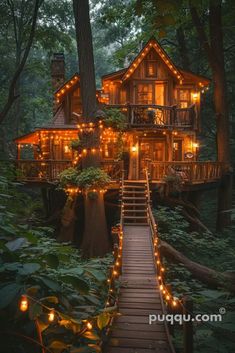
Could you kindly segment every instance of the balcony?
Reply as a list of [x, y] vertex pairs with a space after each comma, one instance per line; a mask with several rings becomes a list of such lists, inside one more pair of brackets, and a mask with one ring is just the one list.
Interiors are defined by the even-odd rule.
[[150, 178], [154, 181], [158, 181], [159, 182], [164, 181], [167, 176], [178, 176], [184, 184], [197, 184], [208, 183], [217, 181], [221, 178], [223, 165], [221, 163], [209, 161], [198, 161], [194, 162], [184, 161], [174, 161], [170, 162], [148, 162], [148, 169], [150, 174]]
[[[210, 162], [212, 161], [205, 162], [201, 161], [195, 162], [182, 161], [176, 162], [177, 161], [169, 162], [157, 162], [145, 161], [149, 171], [151, 181], [156, 183], [165, 182], [165, 177], [169, 175], [175, 175], [179, 176], [183, 184], [197, 184], [208, 183], [217, 181], [221, 178], [222, 170], [222, 164], [217, 162]], [[17, 160], [16, 165], [18, 172], [18, 180], [25, 182], [33, 182], [56, 183], [59, 178], [59, 174], [65, 169], [72, 166], [72, 162], [68, 160], [58, 161], [60, 160]], [[101, 163], [101, 168], [105, 170], [113, 182], [118, 182], [121, 178], [123, 167], [122, 161], [110, 160], [103, 160]]]
[[127, 104], [125, 105], [108, 105], [107, 108], [113, 108], [120, 109], [127, 117], [128, 126], [134, 128], [154, 128], [163, 129], [168, 128], [173, 129], [192, 130], [197, 129], [197, 114], [196, 107], [194, 104], [186, 108], [177, 108], [174, 104], [174, 106], [148, 105], [138, 105]]
[[[17, 175], [18, 180], [25, 182], [57, 182], [59, 178], [59, 174], [65, 169], [73, 166], [72, 161], [70, 160], [17, 160], [16, 163], [17, 172], [18, 176]], [[112, 180], [113, 181], [119, 181], [121, 177], [122, 169], [123, 169], [122, 162], [112, 160], [107, 162], [106, 160], [101, 162], [101, 168], [105, 170]]]

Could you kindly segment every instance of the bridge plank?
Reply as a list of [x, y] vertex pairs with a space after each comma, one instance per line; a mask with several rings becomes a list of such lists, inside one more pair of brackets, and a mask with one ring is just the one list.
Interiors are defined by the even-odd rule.
[[120, 279], [120, 291], [118, 305], [120, 315], [116, 317], [110, 331], [110, 338], [106, 353], [171, 353], [170, 345], [168, 341], [168, 336], [164, 322], [158, 322], [153, 325], [149, 325], [149, 314], [162, 314], [162, 307], [156, 274], [149, 226], [141, 226], [129, 225], [124, 227], [122, 268], [122, 275]]

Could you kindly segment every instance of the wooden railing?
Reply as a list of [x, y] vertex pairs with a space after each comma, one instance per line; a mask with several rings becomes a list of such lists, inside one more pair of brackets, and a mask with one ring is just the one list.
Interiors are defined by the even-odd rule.
[[[53, 182], [57, 181], [60, 173], [67, 168], [72, 167], [72, 161], [70, 160], [17, 160], [16, 165], [18, 172], [18, 180], [35, 181], [46, 181]], [[122, 162], [118, 161], [110, 160], [112, 161], [101, 161], [101, 168], [104, 169], [113, 181], [119, 181], [121, 177], [123, 168]]]
[[222, 164], [217, 162], [205, 161], [197, 161], [193, 162], [185, 161], [175, 161], [171, 162], [149, 162], [148, 166], [151, 180], [163, 181], [168, 176], [177, 176], [185, 183], [196, 183], [209, 182], [220, 179], [222, 174]]
[[114, 181], [118, 181], [120, 180], [122, 176], [123, 166], [123, 161], [108, 160], [105, 160], [101, 161], [101, 168], [109, 175], [113, 182]]
[[129, 104], [124, 105], [110, 105], [106, 108], [113, 108], [120, 109], [127, 117], [127, 122], [130, 127], [151, 127], [166, 128], [168, 127], [188, 129], [197, 129], [197, 115], [195, 105], [191, 105], [190, 107], [186, 108], [177, 108], [176, 105], [170, 106], [165, 106], [150, 104], [151, 105]]
[[51, 182], [57, 180], [60, 173], [67, 168], [72, 167], [72, 160], [16, 160], [16, 166], [18, 170], [18, 180], [37, 181], [47, 181]]

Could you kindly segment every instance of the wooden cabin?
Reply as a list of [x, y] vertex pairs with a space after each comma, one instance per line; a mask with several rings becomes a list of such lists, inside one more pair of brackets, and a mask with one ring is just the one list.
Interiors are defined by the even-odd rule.
[[[178, 174], [185, 183], [207, 183], [220, 179], [221, 167], [217, 162], [208, 161], [204, 162], [198, 160], [199, 144], [197, 137], [200, 130], [200, 111], [201, 97], [209, 87], [210, 82], [208, 78], [181, 69], [176, 66], [158, 42], [151, 38], [127, 68], [102, 76], [102, 89], [97, 91], [97, 100], [101, 110], [105, 108], [118, 108], [126, 117], [127, 127], [122, 137], [125, 158], [124, 163], [126, 178], [133, 180], [144, 180], [144, 168], [148, 166], [151, 176], [151, 180], [156, 183], [163, 182], [165, 177], [170, 174]], [[55, 182], [58, 178], [59, 173], [67, 167], [77, 164], [81, 155], [70, 148], [71, 141], [77, 138], [78, 130], [82, 128], [82, 112], [79, 74], [75, 74], [66, 82], [64, 78], [64, 56], [60, 54], [55, 54], [52, 63], [52, 83], [55, 89], [54, 98], [54, 115], [52, 121], [45, 126], [36, 128], [33, 132], [15, 139], [17, 146], [17, 163], [23, 180]], [[123, 167], [123, 161], [118, 160], [117, 142], [118, 138], [118, 133], [104, 126], [102, 132], [100, 149], [102, 157], [102, 166], [110, 175], [115, 182], [120, 176], [120, 172]]]

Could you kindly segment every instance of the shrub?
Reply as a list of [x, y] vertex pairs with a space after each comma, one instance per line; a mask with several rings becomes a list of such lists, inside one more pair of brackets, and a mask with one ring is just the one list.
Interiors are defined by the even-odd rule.
[[121, 131], [125, 130], [127, 126], [127, 120], [126, 116], [118, 109], [115, 108], [111, 109], [106, 109], [105, 114], [106, 112], [106, 116], [104, 120], [105, 124], [107, 127], [111, 127], [114, 129]]
[[99, 168], [91, 167], [84, 170], [78, 175], [77, 180], [77, 185], [82, 189], [88, 190], [91, 189], [103, 189], [109, 184], [111, 180], [107, 173], [101, 169]]

